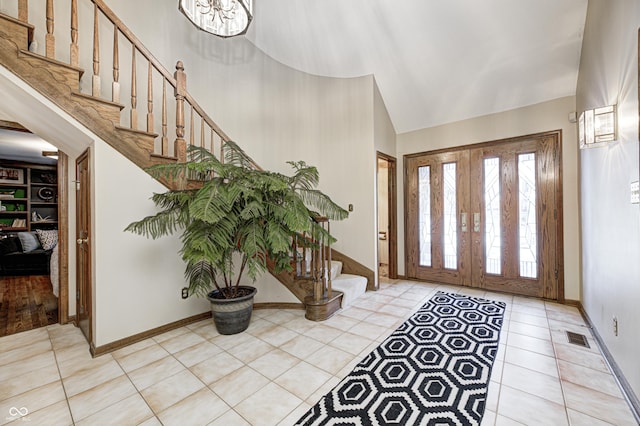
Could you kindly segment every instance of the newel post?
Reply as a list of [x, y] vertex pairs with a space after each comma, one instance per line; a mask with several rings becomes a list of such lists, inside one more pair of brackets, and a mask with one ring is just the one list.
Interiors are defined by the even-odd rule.
[[186, 75], [184, 71], [184, 66], [181, 60], [176, 63], [176, 72], [173, 74], [176, 81], [175, 91], [174, 92], [176, 100], [176, 138], [174, 148], [174, 154], [177, 158], [179, 162], [186, 162], [186, 142], [184, 138], [185, 130], [184, 102], [186, 93]]
[[18, 19], [22, 22], [28, 23], [28, 0], [18, 0]]

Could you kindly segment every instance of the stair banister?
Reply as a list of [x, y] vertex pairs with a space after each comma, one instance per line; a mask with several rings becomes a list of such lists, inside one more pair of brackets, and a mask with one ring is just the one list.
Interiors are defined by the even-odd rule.
[[[186, 76], [183, 63], [179, 60], [176, 66], [176, 72], [173, 76], [155, 57], [102, 0], [92, 0], [95, 5], [109, 21], [114, 24], [114, 32], [119, 31], [133, 46], [133, 50], [139, 53], [163, 76], [164, 80], [174, 87], [174, 93], [177, 102], [176, 109], [176, 144], [174, 154], [181, 161], [185, 161], [186, 157], [185, 124], [184, 103], [186, 102], [192, 109], [211, 130], [212, 135], [215, 134], [220, 138], [221, 146], [230, 139], [188, 92], [186, 86]], [[117, 83], [117, 49], [117, 32], [114, 36], [114, 82]], [[132, 122], [137, 123], [137, 112], [133, 112], [137, 105], [132, 91]], [[162, 157], [167, 155], [164, 139], [161, 144], [162, 148]], [[200, 145], [204, 147], [204, 131], [202, 131]], [[147, 113], [152, 113], [152, 106], [148, 106], [151, 110]], [[134, 86], [135, 79], [132, 79], [132, 86]]]

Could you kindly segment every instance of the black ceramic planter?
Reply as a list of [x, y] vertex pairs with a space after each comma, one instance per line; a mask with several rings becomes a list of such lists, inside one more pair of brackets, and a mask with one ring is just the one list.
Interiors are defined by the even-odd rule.
[[211, 302], [212, 316], [218, 332], [223, 335], [228, 335], [240, 333], [244, 331], [248, 328], [250, 322], [253, 306], [253, 301], [254, 297], [257, 292], [256, 288], [248, 286], [240, 286], [240, 288], [250, 290], [250, 294], [236, 298], [230, 299], [223, 299], [215, 298], [214, 295], [219, 292], [216, 290], [208, 294], [207, 298]]

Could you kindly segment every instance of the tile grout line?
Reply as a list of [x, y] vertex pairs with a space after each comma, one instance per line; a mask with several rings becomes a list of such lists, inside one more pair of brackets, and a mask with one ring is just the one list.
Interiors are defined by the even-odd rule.
[[[551, 333], [551, 324], [550, 325], [548, 315], [547, 320], [548, 327], [550, 334], [552, 347], [554, 355], [556, 366], [556, 370], [558, 374], [558, 377], [560, 384], [561, 391], [563, 399], [564, 410], [566, 418], [567, 424], [570, 425], [571, 421], [569, 413], [569, 408], [567, 405], [567, 401], [565, 389], [562, 378], [562, 374], [560, 370], [559, 360], [557, 351], [555, 346], [553, 337], [553, 333]], [[545, 312], [548, 312], [548, 310], [545, 303]]]
[[60, 378], [60, 384], [63, 390], [64, 395], [66, 404], [69, 411], [70, 417], [73, 425], [75, 425], [74, 415], [71, 409], [70, 402], [66, 387], [61, 373], [58, 359], [58, 355], [54, 345], [52, 336], [50, 331], [47, 326], [47, 332], [51, 346], [51, 350], [53, 353], [56, 364], [56, 369], [58, 370], [58, 374]]
[[[505, 336], [505, 351], [504, 358], [502, 361], [502, 370], [500, 373], [500, 380], [498, 388], [497, 402], [494, 422], [494, 426], [497, 424], [497, 420], [499, 415], [500, 399], [502, 392], [503, 381], [504, 371], [504, 366], [506, 362], [506, 354], [508, 347], [509, 331], [511, 320], [511, 316], [513, 300], [512, 298], [510, 302], [505, 302], [505, 308], [503, 312], [503, 320], [507, 311], [507, 306], [510, 307], [509, 311], [510, 311], [508, 320], [504, 321], [502, 325], [504, 327], [506, 324], [506, 329], [504, 330]], [[496, 354], [496, 359], [494, 359], [494, 364], [497, 359], [497, 352]], [[500, 343], [500, 338], [498, 341], [498, 346]], [[501, 328], [501, 334], [504, 332]], [[487, 388], [487, 396], [488, 394], [488, 386]], [[489, 385], [491, 380], [489, 379]]]

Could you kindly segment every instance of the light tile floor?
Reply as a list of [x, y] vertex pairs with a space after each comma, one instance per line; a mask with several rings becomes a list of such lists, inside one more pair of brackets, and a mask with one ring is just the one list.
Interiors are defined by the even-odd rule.
[[[498, 354], [492, 373], [483, 425], [541, 424], [546, 425], [636, 425], [635, 421], [597, 346], [577, 309], [543, 301], [456, 287], [401, 281], [384, 283], [380, 291], [367, 293], [352, 306], [323, 323], [306, 321], [301, 310], [259, 310], [254, 312], [250, 328], [238, 336], [220, 336], [209, 319], [187, 326], [93, 359], [89, 355], [88, 346], [80, 331], [72, 325], [56, 325], [0, 338], [0, 424], [28, 422], [33, 425], [291, 425], [349, 372], [355, 365], [437, 290], [456, 292], [504, 301], [507, 305]], [[585, 349], [567, 343], [566, 330], [587, 334], [591, 348]]]

